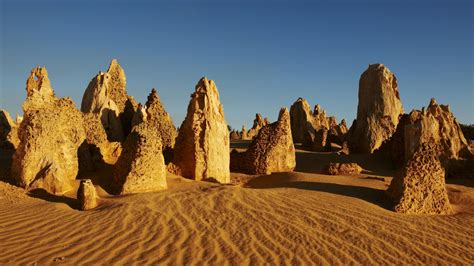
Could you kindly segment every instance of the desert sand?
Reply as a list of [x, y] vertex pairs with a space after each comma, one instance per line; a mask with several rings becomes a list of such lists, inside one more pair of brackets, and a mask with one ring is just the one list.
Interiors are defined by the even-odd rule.
[[[160, 192], [114, 196], [96, 186], [100, 199], [100, 207], [89, 211], [78, 211], [75, 191], [60, 197], [38, 191], [25, 194], [25, 190], [9, 184], [8, 170], [9, 154], [1, 150], [0, 184], [0, 264], [4, 265], [37, 263], [42, 264], [62, 263], [67, 264], [159, 264], [273, 264], [441, 264], [474, 265], [474, 183], [466, 179], [446, 179], [450, 202], [456, 214], [450, 215], [409, 215], [392, 212], [383, 197], [394, 173], [385, 158], [368, 154], [342, 155], [304, 151], [297, 148], [296, 157], [297, 165], [294, 172], [265, 175], [250, 175], [231, 173], [231, 184], [224, 185], [210, 182], [188, 180], [171, 174], [167, 175], [168, 189]], [[349, 176], [332, 176], [319, 174], [327, 162], [356, 162], [365, 169], [361, 174]], [[245, 148], [248, 142], [232, 142], [233, 147]]]

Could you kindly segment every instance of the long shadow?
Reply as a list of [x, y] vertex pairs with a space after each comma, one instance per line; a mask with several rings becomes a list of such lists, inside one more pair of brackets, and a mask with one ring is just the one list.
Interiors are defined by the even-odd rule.
[[76, 199], [63, 196], [54, 195], [47, 192], [46, 190], [42, 189], [36, 189], [29, 192], [28, 195], [34, 198], [36, 198], [51, 202], [63, 203], [67, 204], [70, 208], [78, 210], [79, 209], [79, 205]]
[[245, 187], [257, 189], [276, 188], [293, 188], [316, 191], [341, 195], [361, 199], [388, 210], [391, 210], [392, 205], [387, 199], [384, 190], [381, 190], [367, 187], [343, 185], [339, 184], [308, 181], [291, 181], [289, 176], [284, 173], [275, 174], [257, 177], [245, 184]]
[[309, 173], [322, 173], [323, 168], [330, 163], [356, 163], [364, 169], [364, 173], [368, 174], [384, 176], [393, 176], [396, 171], [393, 167], [389, 158], [383, 154], [357, 154], [343, 155], [327, 152], [307, 152], [296, 150], [296, 166], [295, 171]]

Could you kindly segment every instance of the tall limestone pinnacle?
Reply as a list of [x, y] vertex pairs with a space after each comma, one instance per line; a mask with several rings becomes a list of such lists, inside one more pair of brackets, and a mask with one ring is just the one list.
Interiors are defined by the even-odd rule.
[[107, 133], [109, 140], [116, 141], [123, 141], [126, 135], [130, 132], [133, 116], [137, 108], [137, 104], [133, 97], [127, 95], [126, 90], [126, 81], [125, 72], [116, 59], [113, 59], [106, 73], [100, 72], [92, 79], [84, 93], [81, 105], [81, 111], [87, 113], [96, 113], [100, 114], [101, 120]]
[[230, 145], [229, 134], [222, 104], [220, 103], [219, 94], [215, 82], [204, 77], [198, 82], [192, 95], [187, 111], [187, 115], [180, 128], [176, 142], [174, 154], [173, 163], [179, 170], [178, 172], [184, 177], [197, 180], [208, 179], [214, 179], [221, 183], [230, 183]]
[[378, 149], [384, 141], [391, 137], [395, 131], [399, 121], [399, 116], [403, 113], [403, 109], [399, 94], [397, 80], [394, 74], [386, 67], [382, 64], [371, 64], [364, 73], [360, 76], [358, 98], [359, 98], [357, 118], [351, 129], [350, 146], [352, 151], [364, 153], [371, 153]]
[[163, 150], [170, 149], [174, 148], [177, 132], [171, 117], [162, 104], [159, 96], [157, 90], [153, 88], [147, 99], [146, 106], [146, 122], [152, 124], [154, 128], [158, 131], [162, 141]]

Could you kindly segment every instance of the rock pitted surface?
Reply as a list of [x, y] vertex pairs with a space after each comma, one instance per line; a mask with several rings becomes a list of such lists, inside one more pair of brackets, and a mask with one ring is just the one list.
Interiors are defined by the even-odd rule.
[[94, 208], [98, 206], [98, 199], [96, 190], [91, 180], [89, 179], [84, 179], [79, 182], [81, 183], [80, 184], [77, 193], [77, 198], [79, 205], [79, 209], [82, 210], [89, 210]]
[[293, 171], [296, 165], [295, 152], [292, 136], [290, 120], [290, 115], [287, 108], [282, 108], [280, 111], [278, 121], [262, 128], [252, 142], [246, 152], [239, 153], [234, 149], [231, 154], [231, 166], [233, 170], [239, 171], [251, 174], [270, 174], [273, 172], [284, 172]]
[[[41, 188], [53, 194], [61, 194], [71, 189], [71, 181], [75, 179], [78, 172], [78, 148], [87, 137], [83, 125], [83, 117], [70, 98], [56, 98], [50, 85], [46, 69], [34, 69], [27, 81], [27, 88], [28, 96], [23, 106], [25, 115], [18, 132], [20, 143], [13, 156], [12, 169], [12, 175], [20, 186], [30, 189]], [[36, 78], [38, 82], [31, 82], [35, 75], [43, 75]]]
[[456, 119], [450, 110], [449, 105], [439, 105], [435, 99], [431, 99], [430, 103], [427, 108], [419, 113], [415, 114], [416, 111], [409, 115], [416, 121], [412, 124], [405, 126], [405, 159], [409, 159], [416, 149], [422, 144], [433, 140], [440, 145], [441, 157], [449, 159], [455, 159], [459, 158], [461, 150], [467, 148], [468, 144]]
[[397, 80], [394, 74], [386, 67], [382, 64], [371, 64], [368, 68], [360, 77], [359, 86], [359, 99], [357, 115], [357, 119], [353, 126], [354, 127], [351, 131], [350, 142], [351, 151], [363, 153], [372, 153], [381, 146], [384, 141], [391, 137], [395, 131], [399, 121], [399, 116], [404, 113], [398, 90]]
[[356, 163], [330, 163], [323, 169], [323, 173], [330, 175], [350, 175], [357, 174], [361, 173], [363, 169]]
[[445, 181], [445, 172], [437, 155], [440, 147], [433, 143], [428, 142], [422, 144], [408, 161], [403, 169], [392, 181], [387, 191], [388, 195], [394, 203], [394, 211], [407, 214], [449, 214], [453, 212], [448, 198]]
[[162, 154], [162, 149], [161, 138], [156, 130], [146, 123], [143, 123], [134, 127], [132, 131], [127, 137], [124, 143], [122, 152], [115, 166], [114, 175], [114, 179], [117, 186], [117, 194], [124, 194], [148, 192], [163, 190], [167, 188], [166, 173], [166, 167], [164, 163], [164, 158]]
[[99, 113], [103, 124], [110, 141], [123, 141], [126, 135], [130, 132], [131, 128], [132, 120], [137, 108], [137, 104], [133, 97], [127, 95], [126, 90], [126, 81], [125, 74], [122, 68], [114, 58], [111, 63], [106, 73], [101, 72], [92, 79], [84, 93], [81, 105], [81, 111], [87, 113]]
[[152, 89], [147, 101], [146, 106], [146, 122], [150, 124], [152, 128], [156, 129], [162, 141], [163, 150], [170, 149], [174, 148], [175, 142], [177, 135], [176, 127], [174, 125], [171, 116], [166, 112], [164, 107], [161, 102], [156, 89]]
[[214, 82], [204, 77], [198, 83], [195, 88], [195, 92], [191, 95], [191, 99], [188, 108], [186, 117], [180, 128], [175, 147], [173, 163], [179, 170], [179, 173], [184, 177], [197, 180], [210, 179], [214, 179], [221, 183], [230, 183], [229, 157], [230, 149], [229, 133], [225, 119], [223, 107], [219, 99], [219, 93]]
[[438, 104], [435, 99], [431, 99], [430, 103], [427, 108], [421, 110], [414, 110], [407, 114], [402, 115], [396, 131], [387, 143], [383, 144], [382, 150], [388, 150], [395, 166], [400, 167], [411, 157], [416, 149], [423, 143], [432, 141], [440, 145], [439, 155], [443, 162], [448, 160], [456, 160], [460, 158], [463, 150], [468, 150], [468, 143], [463, 134], [459, 124], [448, 106]]

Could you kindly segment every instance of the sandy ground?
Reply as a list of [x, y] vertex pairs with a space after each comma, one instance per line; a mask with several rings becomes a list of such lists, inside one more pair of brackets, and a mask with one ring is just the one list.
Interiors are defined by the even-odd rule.
[[[20, 189], [0, 180], [0, 264], [107, 264], [142, 263], [153, 264], [211, 264], [215, 265], [236, 264], [419, 264], [474, 264], [474, 185], [465, 180], [456, 180], [448, 185], [450, 199], [457, 213], [449, 216], [433, 216], [403, 215], [392, 212], [384, 199], [384, 191], [390, 182], [393, 171], [383, 158], [365, 155], [346, 156], [298, 151], [296, 172], [280, 173], [267, 176], [250, 176], [233, 172], [234, 185], [226, 185], [191, 181], [172, 175], [168, 175], [169, 189], [161, 192], [122, 196], [112, 196], [100, 188], [101, 206], [95, 210], [83, 212], [76, 210], [75, 193], [62, 196], [53, 196], [40, 192], [27, 195]], [[320, 168], [329, 161], [358, 162], [365, 170], [362, 174], [354, 176], [329, 176], [319, 174]], [[7, 180], [5, 166], [0, 173], [3, 180]], [[3, 166], [7, 161], [3, 155]]]

